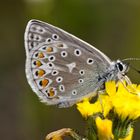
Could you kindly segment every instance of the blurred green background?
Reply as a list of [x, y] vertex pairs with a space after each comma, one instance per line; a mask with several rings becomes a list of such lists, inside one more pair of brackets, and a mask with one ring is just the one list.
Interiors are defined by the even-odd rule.
[[[85, 125], [84, 121], [75, 107], [64, 109], [59, 109], [53, 106], [47, 106], [39, 102], [38, 98], [32, 91], [27, 82], [25, 74], [25, 61], [24, 38], [24, 32], [27, 22], [31, 19], [36, 19], [45, 21], [61, 28], [77, 36], [95, 46], [102, 51], [113, 60], [126, 58], [129, 57], [140, 57], [140, 0], [12, 0], [1, 1], [0, 8], [0, 59], [0, 71], [1, 75], [0, 80], [0, 137], [1, 140], [43, 140], [46, 134], [50, 132], [61, 128], [68, 127], [74, 128], [83, 133]], [[131, 70], [129, 74], [133, 82], [140, 83], [140, 75]], [[140, 136], [139, 132], [140, 128], [140, 121], [136, 123], [136, 127], [134, 135], [134, 140], [139, 140]], [[140, 70], [140, 62], [131, 62], [136, 67]]]

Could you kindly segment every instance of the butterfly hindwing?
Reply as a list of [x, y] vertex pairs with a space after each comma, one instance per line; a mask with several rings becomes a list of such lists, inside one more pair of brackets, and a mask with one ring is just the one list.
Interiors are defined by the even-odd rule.
[[33, 20], [28, 23], [25, 33], [25, 45], [27, 58], [26, 63], [26, 73], [28, 81], [35, 93], [40, 97], [42, 101], [48, 104], [59, 104], [64, 103], [64, 105], [69, 106], [80, 100], [84, 97], [89, 96], [91, 92], [97, 91], [97, 86], [98, 80], [97, 78], [99, 73], [101, 73], [106, 70], [109, 65], [110, 65], [110, 61], [105, 55], [95, 48], [81, 40], [56, 27], [40, 21]]

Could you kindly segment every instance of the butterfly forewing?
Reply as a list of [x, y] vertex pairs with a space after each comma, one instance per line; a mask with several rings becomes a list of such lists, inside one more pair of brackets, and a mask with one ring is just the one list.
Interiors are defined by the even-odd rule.
[[33, 20], [28, 23], [25, 33], [25, 45], [27, 58], [26, 63], [26, 73], [28, 81], [31, 86], [35, 92], [41, 99], [44, 102], [48, 104], [59, 104], [63, 103], [68, 106], [73, 104], [78, 101], [82, 100], [83, 97], [89, 96], [91, 92], [95, 92], [98, 87], [98, 81], [99, 73], [104, 73], [109, 66], [111, 62], [109, 58], [105, 56], [105, 55], [95, 48], [74, 36], [58, 28], [48, 24], [40, 21]]

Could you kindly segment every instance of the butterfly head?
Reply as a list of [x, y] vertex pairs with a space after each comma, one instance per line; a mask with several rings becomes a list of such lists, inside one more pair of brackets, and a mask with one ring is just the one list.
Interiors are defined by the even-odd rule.
[[117, 68], [120, 74], [121, 73], [123, 75], [124, 75], [128, 72], [129, 68], [129, 65], [126, 63], [121, 62], [123, 61], [117, 60], [116, 65]]

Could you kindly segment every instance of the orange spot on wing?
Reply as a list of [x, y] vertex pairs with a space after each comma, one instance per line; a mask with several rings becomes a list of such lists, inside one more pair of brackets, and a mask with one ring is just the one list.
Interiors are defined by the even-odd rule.
[[54, 88], [51, 88], [48, 94], [49, 97], [51, 97], [55, 95], [55, 93], [53, 89]]
[[41, 66], [43, 64], [38, 60], [34, 61], [33, 60], [33, 65], [37, 67]]
[[38, 55], [38, 58], [43, 58], [44, 56], [44, 55], [41, 51]]
[[45, 73], [45, 71], [43, 70], [39, 70], [38, 73], [39, 78], [40, 77], [44, 75]]
[[42, 63], [41, 62], [37, 60], [36, 62], [36, 66], [38, 66], [38, 67], [42, 65]]
[[48, 85], [49, 81], [48, 79], [43, 79], [42, 82], [42, 86], [45, 87]]
[[48, 52], [53, 52], [53, 48], [51, 47], [49, 47], [45, 50]]

